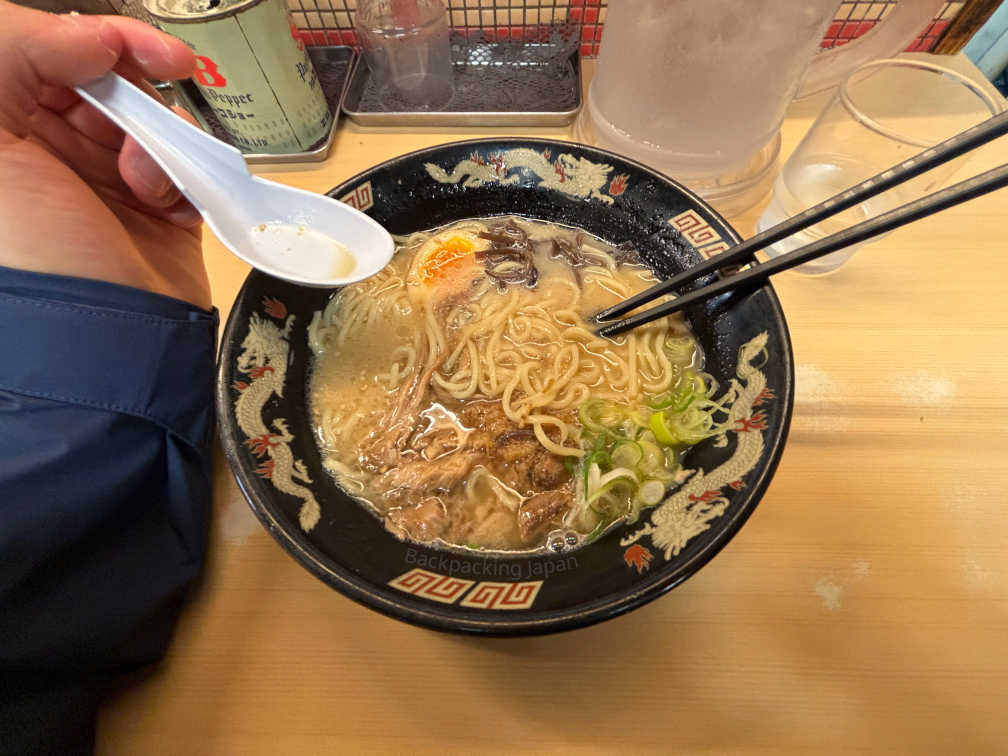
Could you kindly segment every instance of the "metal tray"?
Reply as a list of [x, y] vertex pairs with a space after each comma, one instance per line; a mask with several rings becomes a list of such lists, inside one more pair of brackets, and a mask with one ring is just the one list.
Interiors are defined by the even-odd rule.
[[[263, 153], [242, 153], [248, 164], [283, 164], [321, 161], [326, 159], [332, 144], [348, 83], [356, 56], [353, 48], [349, 46], [316, 46], [307, 48], [333, 115], [332, 125], [326, 137], [307, 151], [281, 154]], [[228, 144], [234, 145], [230, 135], [221, 125], [211, 107], [207, 104], [200, 91], [191, 80], [174, 82], [174, 95], [177, 101], [192, 114], [206, 131]]]
[[343, 111], [352, 121], [365, 126], [557, 126], [571, 123], [581, 107], [581, 70], [580, 57], [577, 51], [558, 57], [549, 45], [526, 45], [483, 43], [455, 49], [455, 95], [445, 108], [435, 111], [414, 109], [402, 99], [375, 84], [363, 59], [356, 61], [343, 101]]

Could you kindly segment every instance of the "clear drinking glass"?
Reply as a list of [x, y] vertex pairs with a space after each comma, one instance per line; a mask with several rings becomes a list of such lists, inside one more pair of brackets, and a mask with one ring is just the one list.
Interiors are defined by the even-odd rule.
[[365, 59], [372, 75], [380, 86], [389, 86], [412, 106], [428, 109], [442, 107], [451, 99], [453, 92], [453, 76], [447, 11], [441, 0], [358, 0], [356, 28]]
[[[862, 62], [888, 57], [905, 47], [942, 6], [941, 0], [901, 0], [887, 3], [887, 16], [859, 39], [825, 52], [818, 45], [841, 5], [840, 0], [614, 0], [609, 3], [598, 59], [576, 128], [576, 138], [633, 158], [685, 184], [729, 218], [753, 206], [766, 196], [778, 171], [779, 131], [789, 104], [799, 90], [807, 94], [835, 87]], [[569, 0], [550, 0], [550, 4], [567, 5]]]
[[[857, 69], [847, 78], [787, 161], [774, 184], [773, 198], [756, 225], [760, 232], [1004, 110], [1004, 103], [965, 75], [934, 63], [910, 57], [876, 60]], [[969, 158], [965, 155], [773, 245], [765, 251], [772, 258], [939, 189]], [[860, 245], [856, 245], [801, 265], [793, 270], [811, 275], [831, 272], [848, 260]]]

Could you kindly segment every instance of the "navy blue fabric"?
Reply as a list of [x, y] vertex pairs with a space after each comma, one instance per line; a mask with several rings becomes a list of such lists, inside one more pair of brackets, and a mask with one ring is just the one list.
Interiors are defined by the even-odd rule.
[[98, 281], [23, 272], [0, 267], [0, 753], [88, 753], [92, 747], [94, 714], [103, 694], [116, 678], [157, 660], [163, 654], [186, 590], [199, 575], [205, 551], [210, 494], [210, 452], [213, 433], [213, 381], [218, 314], [166, 297]]

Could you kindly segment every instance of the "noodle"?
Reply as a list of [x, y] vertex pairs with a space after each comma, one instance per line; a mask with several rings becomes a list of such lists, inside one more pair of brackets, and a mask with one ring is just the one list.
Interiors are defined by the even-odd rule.
[[[484, 275], [465, 290], [465, 295], [433, 304], [433, 298], [418, 295], [419, 281], [410, 267], [437, 231], [395, 237], [400, 249], [387, 267], [372, 278], [343, 288], [310, 323], [307, 338], [325, 378], [313, 378], [313, 408], [326, 466], [341, 484], [347, 482], [355, 493], [368, 497], [372, 483], [385, 467], [354, 470], [354, 455], [364, 460], [366, 444], [387, 434], [400, 432], [399, 423], [420, 413], [428, 423], [397, 440], [428, 460], [465, 448], [472, 431], [423, 414], [436, 396], [442, 413], [472, 402], [496, 403], [503, 417], [550, 454], [577, 462], [586, 455], [577, 411], [591, 399], [633, 405], [671, 389], [683, 371], [702, 359], [687, 331], [675, 317], [658, 320], [616, 339], [599, 338], [586, 323], [586, 317], [652, 285], [656, 279], [642, 267], [621, 267], [601, 244], [580, 233], [576, 245], [581, 258], [576, 269], [568, 261], [535, 252], [539, 278], [534, 287], [506, 285]], [[495, 502], [486, 517], [517, 512], [524, 496], [512, 490], [481, 463], [466, 474], [458, 500], [482, 512], [488, 495]], [[531, 241], [552, 241], [559, 230], [555, 226], [515, 221]], [[466, 231], [478, 237], [488, 227], [474, 220], [452, 225], [451, 233]], [[494, 261], [494, 272], [503, 276], [524, 264], [505, 260]], [[490, 526], [468, 524], [452, 532], [469, 536]]]
[[[575, 438], [575, 428], [555, 413], [575, 407], [589, 396], [629, 402], [666, 390], [676, 377], [664, 345], [676, 339], [677, 329], [666, 318], [614, 343], [596, 336], [584, 324], [584, 315], [647, 286], [649, 277], [618, 272], [611, 258], [597, 247], [582, 247], [593, 263], [581, 269], [584, 287], [595, 289], [592, 302], [570, 277], [555, 277], [535, 290], [513, 288], [502, 294], [489, 290], [472, 302], [453, 308], [446, 317], [438, 318], [430, 307], [424, 307], [424, 326], [430, 359], [447, 351], [450, 340], [453, 346], [442, 366], [431, 378], [434, 385], [458, 401], [475, 397], [502, 400], [506, 415], [519, 424], [530, 425], [541, 442], [546, 437], [544, 426], [564, 428], [565, 439]], [[403, 266], [398, 266], [394, 264], [369, 281], [347, 287], [337, 301], [341, 306], [327, 308], [315, 332], [338, 328], [337, 345], [344, 346], [350, 333], [362, 328], [395, 330], [395, 321], [413, 313], [401, 313], [392, 305], [403, 302], [408, 288]], [[382, 379], [392, 388], [421, 366], [417, 348], [404, 359], [402, 346], [391, 357], [402, 366], [382, 374]], [[564, 455], [581, 456], [581, 450], [573, 445], [561, 446], [551, 441], [543, 445]], [[413, 234], [405, 239], [414, 247], [421, 236]], [[454, 341], [449, 335], [447, 324], [456, 324]], [[459, 228], [479, 228], [474, 222]]]

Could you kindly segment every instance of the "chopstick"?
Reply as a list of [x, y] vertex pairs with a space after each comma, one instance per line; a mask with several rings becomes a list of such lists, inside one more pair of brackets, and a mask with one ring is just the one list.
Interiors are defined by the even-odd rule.
[[966, 153], [1008, 132], [1008, 110], [960, 133], [808, 209], [717, 255], [609, 308], [594, 315], [596, 321], [610, 320], [621, 316], [663, 295], [677, 290], [684, 285], [718, 269], [734, 263], [745, 262], [754, 253], [810, 226]]
[[625, 319], [602, 326], [597, 332], [603, 336], [613, 336], [682, 309], [696, 302], [732, 290], [763, 283], [771, 275], [908, 224], [925, 217], [991, 192], [1008, 185], [1008, 165], [1003, 165], [899, 207], [749, 269], [687, 293], [675, 299]]

